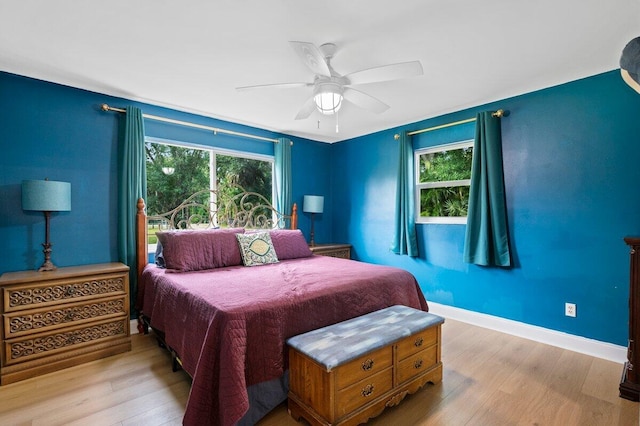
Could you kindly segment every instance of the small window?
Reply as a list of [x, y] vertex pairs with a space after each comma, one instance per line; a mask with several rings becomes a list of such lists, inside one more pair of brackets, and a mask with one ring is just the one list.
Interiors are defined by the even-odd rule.
[[465, 224], [467, 215], [470, 185], [473, 148], [473, 140], [415, 150], [416, 202], [416, 223], [452, 223]]

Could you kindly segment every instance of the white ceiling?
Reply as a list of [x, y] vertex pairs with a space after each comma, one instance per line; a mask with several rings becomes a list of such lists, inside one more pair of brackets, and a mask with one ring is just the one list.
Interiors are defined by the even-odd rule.
[[[335, 142], [578, 79], [618, 68], [621, 50], [630, 39], [639, 35], [640, 0], [404, 0], [392, 2], [381, 0], [134, 0], [1, 0], [0, 5], [0, 70], [186, 111], [325, 142]], [[236, 86], [289, 82], [313, 82], [313, 76], [287, 42], [294, 40], [321, 44], [333, 41], [339, 48], [331, 63], [339, 74], [391, 63], [420, 60], [425, 71], [423, 76], [356, 87], [392, 106], [379, 116], [347, 103], [339, 113], [340, 133], [335, 133], [335, 119], [315, 112], [306, 120], [293, 120], [299, 109], [311, 94], [312, 88], [279, 89], [238, 92]]]

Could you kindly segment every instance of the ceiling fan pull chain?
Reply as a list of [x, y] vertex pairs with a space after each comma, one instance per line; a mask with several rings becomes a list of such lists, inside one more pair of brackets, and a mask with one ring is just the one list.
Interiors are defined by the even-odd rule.
[[339, 133], [339, 126], [338, 111], [335, 112], [336, 122], [336, 133]]

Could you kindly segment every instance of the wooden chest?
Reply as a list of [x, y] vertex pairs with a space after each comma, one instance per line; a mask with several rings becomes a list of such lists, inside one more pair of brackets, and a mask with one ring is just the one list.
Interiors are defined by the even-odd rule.
[[2, 350], [0, 354], [0, 384], [7, 384], [88, 361], [131, 350], [129, 307], [129, 288], [128, 267], [120, 263], [110, 263], [64, 268], [45, 272], [29, 271], [5, 273], [0, 278], [0, 287], [2, 299]]
[[428, 382], [435, 383], [442, 381], [442, 368], [440, 348], [442, 318], [431, 314], [403, 306], [394, 306], [367, 315], [297, 336], [289, 340], [290, 389], [288, 403], [290, 415], [297, 420], [303, 418], [313, 425], [357, 425], [381, 413], [385, 408], [399, 404], [406, 395], [415, 392]]

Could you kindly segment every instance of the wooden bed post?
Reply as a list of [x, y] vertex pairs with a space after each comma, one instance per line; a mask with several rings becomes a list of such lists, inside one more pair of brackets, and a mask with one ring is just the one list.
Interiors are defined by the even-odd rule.
[[297, 205], [295, 202], [292, 207], [291, 220], [290, 225], [290, 229], [294, 230], [298, 228], [298, 222]]

